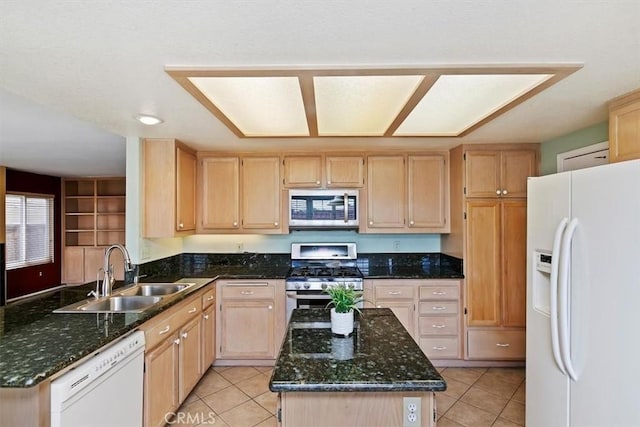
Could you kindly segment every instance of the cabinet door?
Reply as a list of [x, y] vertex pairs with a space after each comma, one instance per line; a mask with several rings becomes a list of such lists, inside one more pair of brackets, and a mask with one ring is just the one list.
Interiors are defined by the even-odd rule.
[[501, 183], [500, 187], [502, 197], [515, 198], [522, 198], [527, 196], [527, 178], [536, 175], [536, 152], [528, 150], [521, 150], [519, 151], [503, 151], [501, 159]]
[[242, 161], [242, 221], [243, 229], [261, 229], [265, 232], [269, 231], [276, 232], [282, 229], [280, 221], [281, 215], [280, 166], [280, 161], [278, 157], [245, 157]]
[[404, 228], [405, 224], [405, 175], [404, 156], [369, 156], [368, 161], [367, 208], [367, 222], [368, 228]]
[[467, 197], [499, 197], [501, 194], [500, 179], [500, 151], [467, 151], [465, 154], [465, 191]]
[[184, 401], [189, 393], [200, 379], [202, 374], [202, 329], [201, 316], [197, 317], [185, 325], [180, 332], [179, 359], [179, 373], [180, 393], [179, 398], [180, 402]]
[[502, 293], [502, 309], [503, 317], [502, 326], [524, 327], [526, 320], [526, 253], [527, 205], [525, 200], [518, 201], [505, 201], [502, 205], [502, 275], [501, 279]]
[[614, 162], [640, 158], [640, 99], [638, 101], [625, 105], [610, 112], [610, 118], [609, 122], [610, 132], [610, 162]]
[[289, 156], [284, 158], [284, 185], [287, 187], [320, 187], [322, 183], [322, 156]]
[[177, 175], [176, 180], [176, 231], [195, 230], [196, 221], [195, 216], [196, 184], [196, 156], [192, 153], [183, 149], [179, 146], [176, 146], [176, 171]]
[[218, 158], [202, 158], [201, 186], [202, 220], [202, 227], [206, 229], [238, 229], [240, 225], [240, 199], [239, 195], [240, 183], [240, 162], [238, 157], [223, 157]]
[[84, 248], [82, 247], [68, 246], [64, 248], [63, 280], [63, 281], [70, 284], [83, 283], [85, 278], [84, 267]]
[[467, 220], [467, 255], [465, 272], [467, 291], [466, 295], [467, 313], [467, 326], [498, 326], [500, 322], [499, 312], [501, 307], [500, 302], [500, 288], [501, 272], [500, 251], [501, 239], [500, 216], [501, 202], [497, 200], [467, 202], [466, 208]]
[[426, 155], [424, 156], [409, 156], [407, 161], [408, 179], [408, 227], [413, 228], [421, 228], [438, 229], [446, 226], [448, 185], [446, 165], [446, 158], [442, 155]]
[[203, 374], [212, 366], [215, 360], [215, 314], [216, 304], [212, 304], [211, 306], [203, 311], [202, 318], [202, 366], [201, 370]]
[[[101, 247], [94, 247], [92, 248], [84, 248], [84, 282], [95, 282], [97, 278], [98, 270], [104, 267], [105, 248]], [[119, 266], [123, 269], [118, 275], [123, 277], [124, 271], [124, 263], [121, 253], [116, 256], [115, 251], [112, 253], [110, 262], [113, 267], [114, 274], [118, 271], [115, 269]], [[100, 278], [103, 277], [101, 272]]]
[[376, 308], [390, 308], [395, 315], [412, 337], [415, 337], [415, 324], [414, 320], [415, 314], [415, 304], [413, 301], [391, 300], [376, 300]]
[[176, 409], [179, 404], [178, 396], [179, 378], [178, 364], [179, 356], [179, 338], [176, 334], [145, 355], [144, 396], [144, 426], [149, 427], [164, 426], [166, 422], [166, 414]]
[[271, 359], [275, 357], [275, 342], [274, 329], [275, 323], [274, 304], [273, 300], [223, 300], [220, 321], [219, 351], [219, 358], [230, 358]]
[[364, 183], [364, 158], [361, 156], [326, 156], [326, 183], [328, 188], [338, 188], [363, 187]]

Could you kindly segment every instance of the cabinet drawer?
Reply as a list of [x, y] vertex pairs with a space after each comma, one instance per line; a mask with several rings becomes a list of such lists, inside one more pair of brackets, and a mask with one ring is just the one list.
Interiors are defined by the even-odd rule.
[[457, 337], [451, 337], [449, 338], [419, 338], [420, 346], [423, 352], [426, 354], [428, 358], [432, 359], [459, 358], [459, 341]]
[[202, 297], [202, 305], [203, 309], [208, 307], [215, 302], [215, 297], [216, 291], [215, 286], [212, 286], [209, 290], [205, 291], [205, 292]]
[[275, 291], [273, 286], [255, 284], [257, 285], [225, 285], [222, 290], [222, 299], [273, 299], [275, 296]]
[[169, 336], [176, 332], [185, 324], [201, 312], [201, 297], [197, 296], [179, 304], [169, 309], [155, 318], [141, 326], [139, 329], [145, 332], [145, 343], [147, 349], [151, 349]]
[[459, 305], [457, 301], [434, 301], [432, 302], [429, 301], [425, 302], [419, 302], [419, 314], [457, 314]]
[[426, 335], [458, 335], [458, 316], [421, 316], [419, 319], [419, 331], [421, 336]]
[[175, 322], [176, 327], [180, 327], [198, 315], [202, 310], [202, 297], [197, 297], [190, 300], [179, 305], [173, 319], [172, 323]]
[[376, 300], [381, 299], [414, 299], [414, 286], [375, 286], [375, 296]]
[[474, 330], [468, 330], [468, 357], [471, 359], [525, 359], [525, 350], [526, 334], [524, 330], [508, 330], [492, 331], [482, 330], [478, 331]]
[[419, 296], [420, 300], [459, 300], [459, 292], [457, 286], [424, 286], [419, 288]]

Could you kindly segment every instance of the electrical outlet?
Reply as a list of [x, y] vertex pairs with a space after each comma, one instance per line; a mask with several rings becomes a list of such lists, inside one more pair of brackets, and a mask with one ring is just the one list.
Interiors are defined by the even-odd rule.
[[393, 241], [393, 250], [395, 251], [399, 251], [400, 249], [400, 241]]
[[403, 397], [403, 427], [420, 427], [421, 425], [420, 412], [421, 414], [421, 398], [417, 397]]
[[244, 251], [244, 247], [243, 242], [238, 242], [236, 245], [236, 252], [241, 253]]

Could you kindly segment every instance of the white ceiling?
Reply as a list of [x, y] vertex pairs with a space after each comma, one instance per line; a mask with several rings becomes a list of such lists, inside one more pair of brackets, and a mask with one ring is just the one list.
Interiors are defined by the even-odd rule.
[[[581, 0], [373, 1], [293, 0], [181, 1], [87, 1], [0, 0], [0, 89], [0, 165], [58, 175], [124, 175], [124, 145], [122, 136], [175, 137], [200, 150], [292, 150], [310, 147], [326, 149], [361, 149], [370, 146], [420, 148], [451, 147], [460, 143], [545, 141], [608, 119], [606, 101], [640, 86], [640, 0], [597, 1]], [[248, 67], [391, 67], [583, 63], [581, 70], [463, 138], [345, 138], [239, 139], [163, 71], [166, 66], [233, 68]], [[157, 127], [146, 127], [132, 120], [137, 113], [150, 113], [166, 120]]]

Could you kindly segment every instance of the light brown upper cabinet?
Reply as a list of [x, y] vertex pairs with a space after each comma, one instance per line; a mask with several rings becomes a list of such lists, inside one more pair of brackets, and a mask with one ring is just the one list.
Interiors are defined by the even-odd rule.
[[640, 158], [640, 89], [632, 92], [612, 100], [609, 105], [609, 140], [610, 162], [615, 162]]
[[359, 188], [364, 186], [364, 158], [360, 155], [299, 155], [285, 156], [283, 160], [284, 170], [283, 184], [285, 188]]
[[143, 231], [143, 237], [150, 238], [170, 237], [189, 234], [195, 232], [196, 157], [195, 152], [181, 142], [171, 139], [148, 139], [143, 141], [143, 208], [144, 212]]
[[367, 217], [362, 231], [373, 233], [427, 233], [431, 232], [444, 233], [448, 232], [449, 198], [448, 180], [449, 176], [447, 152], [416, 155], [376, 155], [367, 157]]
[[515, 198], [526, 197], [527, 177], [535, 176], [537, 163], [536, 151], [532, 150], [468, 150], [465, 154], [466, 177], [464, 190], [466, 197], [492, 197]]
[[280, 183], [280, 158], [275, 156], [238, 156], [220, 157], [205, 153], [200, 157], [199, 190], [199, 211], [198, 232], [233, 233], [256, 233], [269, 234], [282, 232], [282, 203]]

